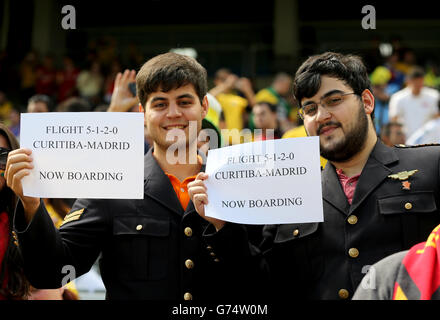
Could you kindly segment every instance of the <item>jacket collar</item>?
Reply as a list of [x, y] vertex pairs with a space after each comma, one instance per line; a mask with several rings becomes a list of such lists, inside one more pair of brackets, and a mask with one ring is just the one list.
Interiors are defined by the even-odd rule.
[[[184, 211], [169, 179], [162, 169], [153, 155], [153, 148], [150, 148], [146, 155], [144, 157], [144, 194], [152, 198], [179, 215], [183, 215], [195, 210], [191, 200], [189, 203], [186, 210]], [[203, 163], [201, 171], [205, 171], [205, 166]]]
[[395, 151], [391, 148], [386, 146], [378, 139], [363, 169], [358, 181], [351, 206], [348, 202], [338, 178], [335, 168], [331, 163], [328, 163], [323, 172], [322, 179], [323, 198], [328, 202], [345, 214], [351, 214], [367, 197], [392, 171], [387, 166], [399, 160], [399, 159]]

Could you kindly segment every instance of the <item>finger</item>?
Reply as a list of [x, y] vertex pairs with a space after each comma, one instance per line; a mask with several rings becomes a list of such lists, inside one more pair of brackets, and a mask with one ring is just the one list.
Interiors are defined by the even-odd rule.
[[196, 194], [198, 195], [194, 195], [194, 200], [192, 201], [196, 204], [201, 205], [199, 204], [207, 205], [208, 203], [208, 198], [206, 194]]
[[188, 184], [188, 190], [192, 188], [201, 186], [205, 188], [206, 189], [207, 189], [205, 185], [203, 180], [195, 180], [189, 183]]
[[12, 156], [12, 155], [24, 153], [28, 155], [31, 155], [32, 154], [32, 150], [28, 148], [18, 148], [20, 149], [16, 149], [9, 152], [8, 156]]
[[135, 82], [136, 78], [136, 72], [135, 70], [131, 70], [130, 74], [129, 75], [129, 81], [131, 82]]
[[128, 86], [128, 79], [130, 72], [128, 69], [126, 69], [123, 74], [121, 80], [121, 85], [124, 87]]
[[28, 153], [10, 153], [8, 156], [6, 164], [6, 169], [11, 165], [15, 163], [24, 162], [31, 162], [33, 161], [33, 157]]
[[26, 176], [30, 175], [30, 170], [25, 169], [18, 172], [13, 176], [9, 179], [7, 180], [7, 184], [9, 188], [13, 190], [17, 195], [21, 195], [22, 193], [22, 187], [21, 180]]
[[122, 76], [121, 72], [118, 72], [116, 76], [114, 84], [114, 88], [117, 88], [118, 87]]
[[204, 172], [200, 172], [196, 177], [195, 181], [196, 180], [206, 180], [208, 178], [208, 174], [207, 174]]
[[196, 186], [194, 187], [188, 188], [188, 193], [190, 197], [192, 197], [197, 194], [206, 194], [206, 187], [202, 186]]
[[10, 181], [12, 186], [13, 177], [22, 170], [30, 170], [34, 167], [32, 163], [28, 162], [18, 162], [20, 163], [15, 163], [10, 165], [5, 172], [5, 178], [7, 182]]

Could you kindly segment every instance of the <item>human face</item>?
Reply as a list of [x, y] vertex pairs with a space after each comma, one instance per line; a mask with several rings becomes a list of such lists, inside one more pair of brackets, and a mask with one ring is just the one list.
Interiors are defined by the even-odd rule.
[[[319, 136], [321, 155], [328, 160], [336, 162], [341, 162], [349, 160], [356, 154], [361, 151], [366, 141], [368, 134], [369, 126], [367, 114], [370, 114], [374, 109], [374, 98], [369, 90], [364, 90], [360, 101], [358, 96], [352, 94], [346, 95], [343, 101], [339, 105], [332, 107], [331, 112], [319, 105], [317, 113], [314, 117], [305, 117], [304, 124], [306, 130], [309, 136]], [[321, 76], [321, 87], [313, 97], [301, 99], [301, 105], [313, 102], [319, 103], [322, 98], [336, 91], [346, 93], [354, 91], [341, 80], [326, 76]]]
[[[2, 135], [0, 135], [0, 147], [7, 149], [10, 149], [10, 147], [8, 142], [6, 138]], [[4, 177], [2, 176], [0, 176], [0, 191], [3, 190], [4, 187], [6, 183]], [[3, 172], [3, 170], [0, 171]]]
[[[187, 148], [194, 143], [197, 143], [197, 135], [201, 128], [201, 123], [208, 110], [208, 104], [206, 96], [202, 104], [192, 84], [190, 84], [165, 92], [159, 90], [150, 94], [146, 102], [145, 115], [145, 120], [148, 133], [154, 144], [155, 150], [165, 151], [172, 145], [176, 143], [185, 143]], [[197, 132], [190, 132], [190, 121], [196, 123]], [[183, 132], [185, 135], [185, 140], [180, 142], [176, 134]]]
[[391, 145], [405, 144], [405, 139], [406, 139], [405, 135], [403, 131], [403, 127], [401, 126], [395, 125], [391, 127], [389, 140], [390, 140]]
[[422, 89], [424, 85], [424, 78], [422, 77], [418, 77], [413, 79], [408, 80], [408, 86], [411, 88], [414, 95], [418, 95]]
[[256, 104], [253, 108], [254, 120], [256, 128], [263, 129], [273, 129], [275, 128], [274, 124], [276, 116], [276, 113], [275, 115], [273, 114], [268, 106], [264, 104]]
[[46, 103], [42, 102], [31, 102], [28, 106], [27, 111], [29, 112], [27, 113], [31, 113], [48, 112], [49, 111], [47, 106]]

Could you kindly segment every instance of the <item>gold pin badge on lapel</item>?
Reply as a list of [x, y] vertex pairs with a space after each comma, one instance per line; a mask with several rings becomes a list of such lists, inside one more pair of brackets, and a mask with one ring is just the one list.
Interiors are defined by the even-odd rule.
[[406, 180], [417, 172], [418, 172], [418, 169], [414, 169], [416, 170], [404, 171], [400, 172], [388, 176], [389, 178], [402, 181], [402, 189], [405, 190], [410, 190], [410, 188], [411, 182], [407, 181]]
[[418, 172], [418, 169], [414, 169], [416, 170], [405, 171], [399, 172], [395, 174], [390, 175], [387, 177], [394, 179], [398, 179], [402, 181], [402, 180], [406, 180], [417, 172]]

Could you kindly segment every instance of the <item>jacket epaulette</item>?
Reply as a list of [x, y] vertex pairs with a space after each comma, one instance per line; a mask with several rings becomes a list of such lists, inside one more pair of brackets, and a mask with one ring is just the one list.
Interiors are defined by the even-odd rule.
[[414, 148], [430, 146], [440, 146], [440, 144], [438, 143], [432, 143], [428, 144], [424, 144], [412, 145], [398, 144], [394, 145], [394, 147], [401, 148]]

